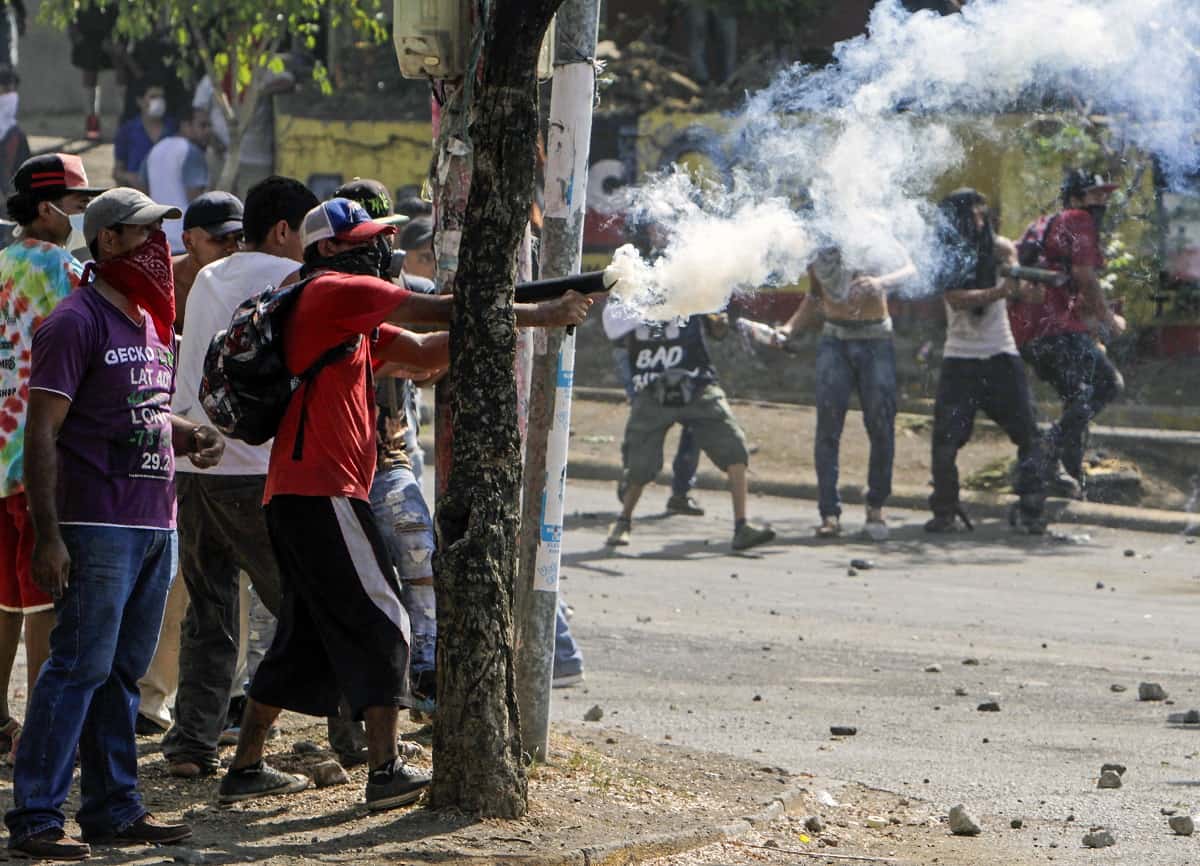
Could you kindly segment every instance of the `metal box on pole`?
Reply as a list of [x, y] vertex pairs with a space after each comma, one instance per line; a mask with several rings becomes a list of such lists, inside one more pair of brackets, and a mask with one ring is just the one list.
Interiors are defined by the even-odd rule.
[[[469, 63], [473, 25], [471, 0], [393, 0], [393, 40], [400, 71], [404, 77], [420, 79], [455, 79], [463, 76]], [[544, 38], [538, 61], [538, 74], [541, 79], [549, 79], [553, 75], [555, 27], [553, 19]]]

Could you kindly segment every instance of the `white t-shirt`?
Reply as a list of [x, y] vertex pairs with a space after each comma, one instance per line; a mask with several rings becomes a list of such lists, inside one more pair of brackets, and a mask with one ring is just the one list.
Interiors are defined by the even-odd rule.
[[948, 358], [984, 359], [1000, 354], [1018, 355], [1018, 350], [1010, 326], [1006, 300], [999, 299], [980, 308], [954, 309], [947, 302], [947, 334], [943, 356]]
[[[199, 424], [212, 425], [199, 401], [199, 389], [203, 374], [203, 362], [210, 343], [216, 333], [228, 327], [234, 312], [241, 303], [272, 285], [277, 286], [300, 267], [300, 263], [290, 259], [259, 252], [237, 252], [203, 268], [197, 276], [188, 297], [185, 310], [186, 327], [182, 338], [173, 406], [177, 414]], [[179, 460], [177, 472], [204, 472], [215, 475], [254, 476], [267, 474], [272, 441], [256, 446], [227, 437], [223, 459], [213, 469], [199, 470], [187, 460]]]
[[[183, 136], [176, 135], [163, 138], [151, 149], [144, 162], [142, 171], [146, 181], [149, 196], [157, 203], [176, 207], [184, 212], [190, 202], [188, 189], [205, 189], [208, 185], [208, 168], [204, 153], [199, 147]], [[185, 253], [182, 239], [183, 221], [177, 219], [163, 221], [163, 228], [173, 253]]]

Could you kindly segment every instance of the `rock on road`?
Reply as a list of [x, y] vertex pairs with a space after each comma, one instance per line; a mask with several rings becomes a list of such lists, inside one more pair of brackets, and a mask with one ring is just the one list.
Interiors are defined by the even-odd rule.
[[[925, 535], [923, 513], [891, 512], [892, 540], [879, 546], [858, 537], [860, 509], [846, 510], [846, 536], [834, 542], [814, 540], [815, 506], [810, 502], [753, 497], [750, 515], [770, 521], [781, 537], [770, 545], [737, 556], [728, 546], [732, 525], [727, 497], [704, 492], [705, 517], [666, 517], [662, 487], [646, 491], [629, 547], [609, 552], [602, 541], [616, 508], [613, 485], [571, 482], [561, 591], [576, 613], [571, 625], [585, 653], [587, 680], [581, 688], [555, 692], [554, 718], [578, 722], [593, 703], [603, 707], [606, 723], [659, 741], [734, 754], [823, 777], [856, 781], [942, 805], [965, 804], [983, 823], [982, 844], [998, 836], [1036, 861], [1095, 862], [1078, 842], [1090, 825], [1113, 828], [1122, 863], [1200, 863], [1191, 842], [1171, 834], [1163, 808], [1187, 815], [1200, 796], [1200, 726], [1168, 723], [1168, 714], [1200, 706], [1200, 630], [1200, 547], [1184, 538], [1069, 525], [1054, 528], [1071, 539], [1019, 537], [993, 521], [952, 537]], [[1074, 815], [1053, 851], [1009, 830], [1010, 819], [1065, 822]], [[1128, 766], [1120, 790], [1098, 789], [1099, 768], [1110, 761]], [[1137, 701], [1138, 683], [1161, 682], [1174, 704]], [[849, 578], [846, 567], [854, 558], [870, 558], [876, 567]], [[833, 740], [828, 731], [832, 725], [857, 727], [857, 737]], [[1001, 712], [978, 712], [984, 702], [998, 702]]]

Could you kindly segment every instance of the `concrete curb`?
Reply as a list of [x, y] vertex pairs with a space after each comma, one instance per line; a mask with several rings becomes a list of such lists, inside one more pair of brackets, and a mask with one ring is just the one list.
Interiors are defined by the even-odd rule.
[[[1168, 534], [1200, 534], [1200, 514], [1054, 499], [1049, 502], [1047, 515], [1053, 523], [1083, 524], [1115, 529]], [[751, 477], [749, 491], [753, 494], [816, 501], [818, 493], [816, 483]], [[973, 519], [981, 518], [1007, 520], [1014, 497], [963, 491], [964, 508]], [[618, 482], [622, 468], [617, 464], [595, 459], [574, 457], [569, 460], [568, 476], [574, 479]], [[889, 501], [890, 506], [922, 511], [928, 509], [928, 489], [908, 487], [894, 489]], [[696, 487], [707, 490], [725, 490], [727, 486], [725, 476], [705, 470], [697, 476]], [[844, 504], [859, 505], [865, 503], [861, 488], [847, 488], [842, 491]], [[659, 478], [660, 483], [669, 483], [669, 476], [662, 474]]]
[[503, 858], [499, 862], [506, 860], [539, 866], [628, 866], [647, 859], [675, 855], [720, 842], [735, 840], [793, 810], [809, 792], [808, 786], [797, 785], [774, 797], [760, 812], [736, 819], [724, 825], [673, 834], [659, 834], [635, 840], [590, 847], [560, 854], [537, 857]]

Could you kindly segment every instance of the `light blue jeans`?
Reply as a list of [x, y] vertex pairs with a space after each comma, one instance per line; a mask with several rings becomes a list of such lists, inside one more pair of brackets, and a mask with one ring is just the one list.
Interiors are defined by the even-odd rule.
[[435, 547], [432, 519], [420, 485], [410, 468], [399, 466], [378, 470], [370, 491], [370, 505], [387, 544], [400, 579], [401, 597], [412, 623], [411, 666], [413, 675], [434, 668], [436, 645], [436, 618], [426, 613], [424, 606], [416, 602], [413, 581], [433, 577], [432, 559]]

